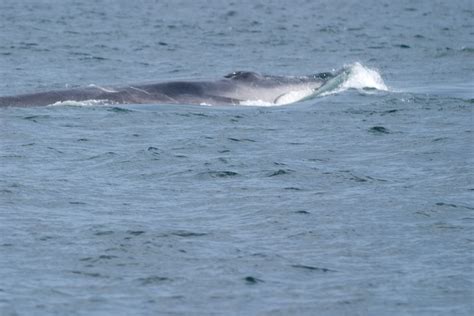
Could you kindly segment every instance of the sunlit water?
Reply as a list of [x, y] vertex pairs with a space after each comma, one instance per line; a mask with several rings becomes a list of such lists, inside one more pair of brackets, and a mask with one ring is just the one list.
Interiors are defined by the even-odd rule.
[[22, 1], [4, 0], [0, 2], [0, 96], [88, 85], [109, 85], [183, 79], [217, 79], [235, 70], [248, 70], [277, 75], [299, 75], [343, 69], [350, 70], [326, 91], [299, 91], [283, 96], [278, 105], [251, 100], [240, 106], [140, 105], [111, 106], [93, 102], [44, 107], [0, 108], [0, 315], [228, 315], [473, 315], [473, 233], [473, 51], [473, 11], [471, 1], [434, 2], [430, 1], [273, 1], [269, 4], [250, 1], [169, 1]]

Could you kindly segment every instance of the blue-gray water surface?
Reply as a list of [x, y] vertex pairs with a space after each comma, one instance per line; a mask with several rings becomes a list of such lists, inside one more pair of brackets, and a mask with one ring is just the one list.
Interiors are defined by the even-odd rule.
[[198, 106], [184, 105], [62, 106], [0, 109], [0, 315], [472, 315], [474, 310], [473, 105], [474, 11], [472, 1], [281, 1], [124, 1], [1, 0], [0, 5], [0, 96], [95, 84], [120, 84], [196, 78], [215, 79], [235, 70], [249, 70], [278, 75], [297, 75], [334, 70], [358, 62], [379, 72], [389, 91], [351, 89], [284, 106]]

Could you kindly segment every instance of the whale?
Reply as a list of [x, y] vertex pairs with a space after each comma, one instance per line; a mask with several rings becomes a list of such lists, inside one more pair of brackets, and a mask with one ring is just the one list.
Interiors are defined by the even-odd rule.
[[301, 100], [317, 92], [340, 74], [340, 72], [324, 72], [310, 75], [298, 76], [273, 76], [250, 71], [236, 71], [226, 75], [222, 78], [214, 81], [206, 80], [175, 81], [119, 86], [105, 86], [91, 85], [84, 87], [69, 89], [48, 91], [0, 97], [0, 107], [23, 107], [56, 105], [74, 101], [81, 102], [92, 100], [106, 104], [165, 104], [206, 105], [240, 105], [250, 101], [256, 101], [271, 104], [286, 104]]

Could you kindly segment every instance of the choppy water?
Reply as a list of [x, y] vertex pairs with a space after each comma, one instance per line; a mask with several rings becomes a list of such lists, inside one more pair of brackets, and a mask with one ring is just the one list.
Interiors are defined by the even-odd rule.
[[96, 84], [118, 84], [189, 78], [213, 79], [235, 70], [252, 70], [271, 74], [296, 75], [332, 70], [358, 62], [381, 75], [389, 91], [356, 89], [367, 77], [355, 79], [339, 91], [302, 102], [279, 107], [239, 106], [233, 107], [149, 105], [109, 106], [66, 106], [0, 109], [0, 315], [128, 315], [132, 314], [351, 315], [468, 315], [474, 313], [473, 206], [473, 9], [471, 1], [363, 1], [279, 1], [265, 2], [189, 1], [23, 1], [3, 0], [0, 4], [0, 95]]

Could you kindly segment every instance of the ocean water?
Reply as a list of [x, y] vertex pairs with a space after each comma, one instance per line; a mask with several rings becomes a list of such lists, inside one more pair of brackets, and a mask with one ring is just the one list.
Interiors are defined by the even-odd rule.
[[474, 97], [473, 1], [216, 1], [117, 1], [1, 0], [0, 5], [0, 96], [90, 85], [119, 84], [186, 79], [217, 79], [234, 70], [248, 70], [277, 75], [302, 75], [350, 67], [354, 74], [331, 90], [304, 101], [278, 106], [253, 102], [239, 106], [143, 105], [108, 106], [84, 103], [45, 107], [0, 108], [0, 315], [473, 315], [474, 307], [473, 101]]

